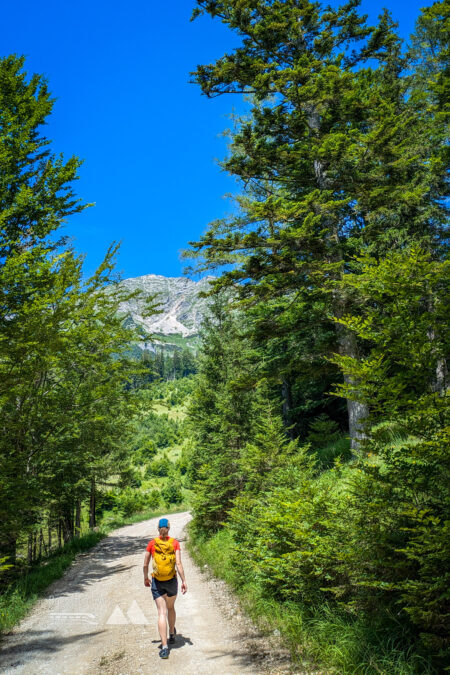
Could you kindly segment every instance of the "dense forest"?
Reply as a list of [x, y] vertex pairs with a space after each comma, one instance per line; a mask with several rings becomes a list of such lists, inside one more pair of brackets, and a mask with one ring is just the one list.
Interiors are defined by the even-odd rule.
[[282, 625], [299, 652], [314, 651], [320, 661], [342, 672], [427, 672], [442, 668], [448, 655], [449, 561], [448, 345], [449, 273], [446, 233], [446, 116], [448, 101], [448, 4], [438, 1], [422, 11], [409, 45], [403, 44], [388, 10], [374, 26], [368, 26], [356, 0], [331, 9], [316, 2], [253, 0], [199, 0], [193, 16], [208, 15], [230, 27], [240, 44], [215, 62], [198, 66], [193, 78], [207, 97], [246, 94], [250, 112], [235, 121], [223, 167], [243, 186], [232, 216], [214, 222], [186, 253], [200, 270], [216, 271], [210, 318], [205, 322], [197, 383], [190, 406], [193, 441], [188, 470], [194, 485], [194, 528], [199, 548], [217, 570], [251, 598], [250, 605], [267, 602], [271, 612], [284, 614]]
[[[65, 220], [89, 206], [78, 199], [73, 189], [82, 161], [56, 155], [43, 131], [54, 102], [43, 77], [27, 73], [23, 57], [0, 58], [0, 297], [0, 582], [5, 598], [18, 581], [85, 533], [139, 514], [192, 506], [191, 544], [194, 555], [231, 583], [261, 627], [280, 633], [294, 654], [338, 673], [442, 673], [448, 658], [450, 465], [448, 396], [449, 288], [447, 223], [448, 4], [443, 0], [423, 9], [410, 40], [404, 45], [388, 10], [370, 27], [355, 0], [333, 8], [305, 0], [197, 0], [193, 16], [209, 16], [232, 30], [239, 46], [213, 63], [199, 66], [191, 76], [205, 96], [245, 95], [248, 111], [240, 118], [234, 114], [228, 155], [221, 165], [241, 186], [231, 217], [211, 222], [204, 235], [184, 252], [194, 273], [214, 273], [198, 354], [186, 349], [142, 351], [135, 346], [145, 337], [119, 312], [122, 304], [139, 293], [125, 293], [114, 272], [117, 245], [112, 245], [94, 276], [85, 279], [82, 260], [63, 233]], [[159, 311], [157, 297], [147, 301], [147, 316]]]

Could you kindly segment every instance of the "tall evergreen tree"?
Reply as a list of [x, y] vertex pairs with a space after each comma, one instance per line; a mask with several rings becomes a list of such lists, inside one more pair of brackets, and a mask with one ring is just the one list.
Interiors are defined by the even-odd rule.
[[[238, 283], [242, 296], [262, 300], [296, 292], [300, 300], [314, 292], [325, 302], [327, 315], [344, 316], [353, 301], [339, 283], [358, 251], [368, 248], [377, 256], [414, 238], [433, 250], [442, 232], [443, 214], [436, 187], [441, 178], [430, 165], [430, 122], [407, 97], [407, 82], [402, 76], [405, 62], [390, 14], [384, 12], [375, 28], [366, 27], [365, 18], [358, 14], [359, 0], [353, 0], [333, 9], [316, 2], [253, 0], [199, 0], [194, 15], [209, 14], [232, 28], [241, 37], [241, 45], [212, 64], [199, 66], [194, 77], [207, 97], [237, 92], [252, 96], [251, 114], [240, 122], [232, 137], [231, 152], [223, 167], [242, 180], [248, 194], [239, 198], [240, 216], [212, 224], [200, 241], [192, 243], [193, 254], [203, 260], [199, 268], [217, 268], [232, 263], [233, 270], [223, 273], [216, 287]], [[357, 356], [359, 347], [354, 335], [337, 324], [335, 343], [341, 355]], [[354, 443], [361, 432], [361, 421], [367, 414], [366, 406], [348, 399], [349, 428]]]
[[238, 316], [230, 311], [228, 294], [221, 294], [212, 301], [210, 313], [205, 320], [202, 331], [203, 338], [199, 356], [199, 373], [188, 411], [193, 441], [189, 472], [195, 488], [194, 506], [196, 521], [204, 530], [215, 531], [223, 522], [234, 498], [243, 484], [241, 465], [241, 452], [250, 435], [254, 417], [255, 393], [248, 385], [248, 371], [252, 368], [250, 348], [243, 335], [243, 326]]

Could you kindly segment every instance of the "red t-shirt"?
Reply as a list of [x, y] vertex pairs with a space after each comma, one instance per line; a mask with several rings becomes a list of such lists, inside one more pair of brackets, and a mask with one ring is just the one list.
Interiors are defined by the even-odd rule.
[[[151, 554], [153, 558], [154, 553], [155, 543], [155, 539], [152, 539], [148, 544], [146, 550], [151, 553]], [[173, 537], [172, 542], [174, 550], [174, 551], [181, 550], [179, 542], [175, 539]], [[162, 541], [166, 541], [172, 538], [168, 537], [166, 540], [162, 539]]]

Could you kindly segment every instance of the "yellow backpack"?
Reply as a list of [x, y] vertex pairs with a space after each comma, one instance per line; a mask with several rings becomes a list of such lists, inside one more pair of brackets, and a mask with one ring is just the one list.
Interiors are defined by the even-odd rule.
[[153, 577], [160, 581], [165, 581], [171, 579], [175, 576], [175, 552], [173, 544], [174, 539], [163, 540], [159, 538], [155, 538], [154, 554], [152, 559], [153, 571]]

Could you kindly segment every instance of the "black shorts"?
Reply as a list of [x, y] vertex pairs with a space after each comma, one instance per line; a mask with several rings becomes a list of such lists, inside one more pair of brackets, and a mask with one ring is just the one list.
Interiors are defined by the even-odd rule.
[[178, 580], [176, 574], [172, 579], [164, 581], [159, 581], [153, 577], [152, 580], [151, 589], [154, 600], [165, 595], [171, 597], [176, 596], [178, 591]]

